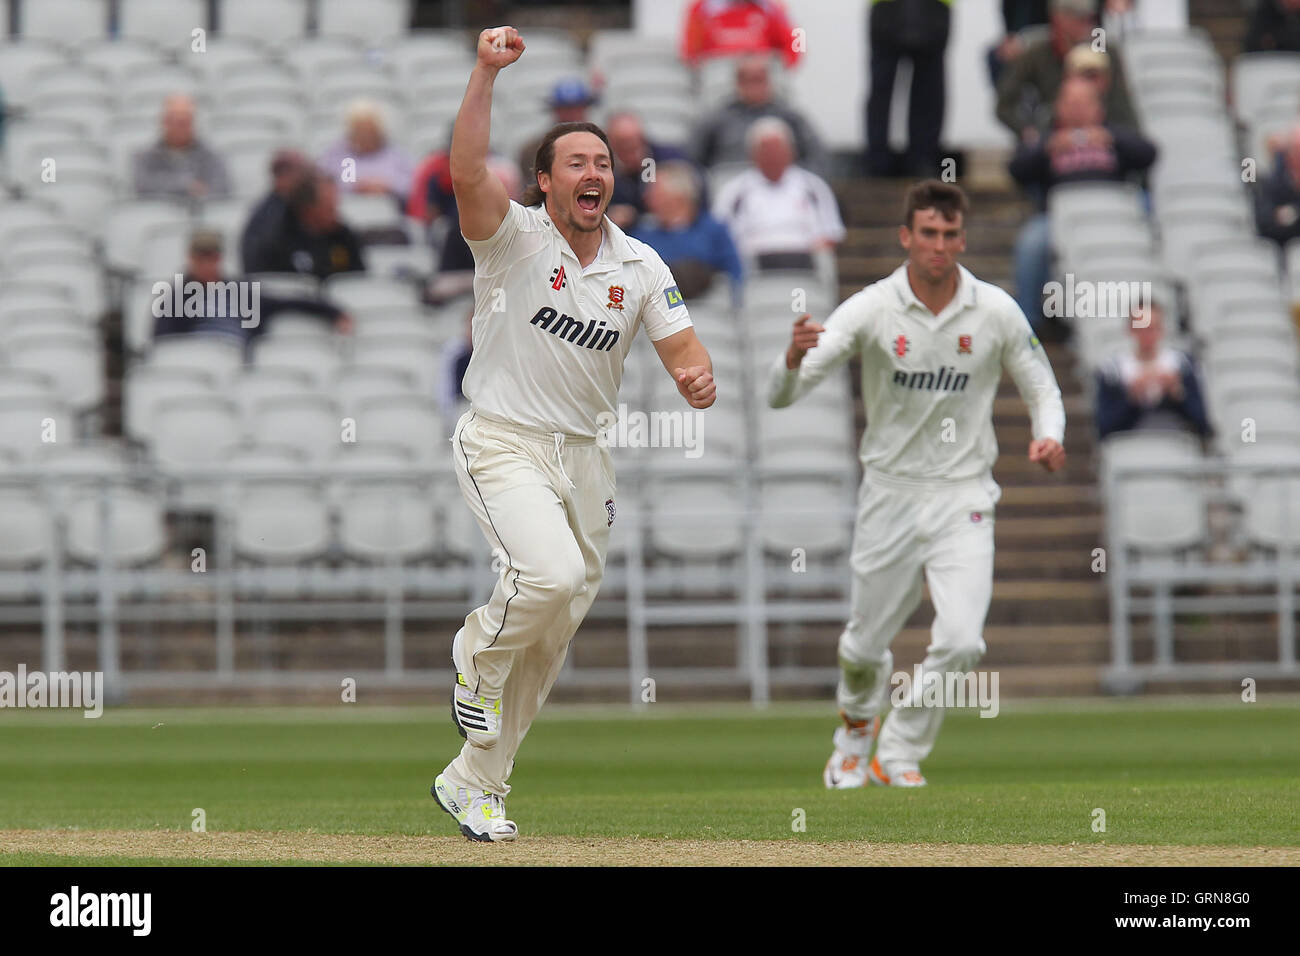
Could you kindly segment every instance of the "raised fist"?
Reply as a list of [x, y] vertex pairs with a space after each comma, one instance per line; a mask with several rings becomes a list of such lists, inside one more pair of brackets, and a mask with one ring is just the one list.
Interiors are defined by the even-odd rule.
[[505, 26], [485, 30], [480, 33], [477, 46], [477, 59], [480, 64], [498, 69], [502, 68], [516, 61], [525, 49], [524, 43], [516, 28]]

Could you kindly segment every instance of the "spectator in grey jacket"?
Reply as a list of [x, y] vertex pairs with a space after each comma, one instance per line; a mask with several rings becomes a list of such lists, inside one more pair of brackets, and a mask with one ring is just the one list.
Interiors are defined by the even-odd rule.
[[186, 95], [174, 94], [164, 100], [161, 118], [161, 137], [156, 145], [137, 154], [134, 161], [134, 182], [136, 194], [141, 198], [168, 198], [181, 200], [227, 198], [231, 192], [228, 174], [223, 159], [196, 138], [194, 131], [194, 101]]
[[768, 58], [761, 56], [742, 58], [738, 63], [736, 77], [736, 98], [718, 111], [704, 118], [693, 139], [693, 158], [700, 164], [706, 167], [726, 162], [743, 163], [750, 159], [746, 136], [752, 123], [760, 118], [774, 116], [785, 121], [793, 133], [796, 150], [796, 160], [801, 167], [823, 176], [828, 173], [828, 158], [823, 144], [803, 116], [777, 99], [772, 83]]

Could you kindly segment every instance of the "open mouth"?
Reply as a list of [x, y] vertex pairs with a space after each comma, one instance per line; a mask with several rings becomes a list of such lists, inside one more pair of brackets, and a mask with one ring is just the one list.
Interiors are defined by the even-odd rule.
[[597, 189], [593, 188], [584, 191], [579, 194], [577, 200], [578, 205], [585, 211], [592, 212], [598, 209], [601, 201], [601, 192]]

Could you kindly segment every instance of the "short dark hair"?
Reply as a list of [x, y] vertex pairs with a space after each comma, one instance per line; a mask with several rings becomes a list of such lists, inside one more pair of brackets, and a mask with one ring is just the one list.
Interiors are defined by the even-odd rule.
[[969, 209], [967, 197], [960, 187], [934, 179], [927, 179], [913, 185], [906, 194], [903, 212], [903, 225], [910, 229], [913, 225], [913, 215], [917, 210], [936, 209], [946, 221], [954, 221], [960, 213], [964, 221]]
[[326, 182], [326, 175], [319, 170], [314, 168], [309, 168], [289, 192], [286, 201], [291, 210], [296, 214], [314, 205], [317, 201]]
[[527, 206], [534, 206], [544, 204], [546, 195], [541, 189], [537, 179], [538, 172], [546, 172], [549, 176], [554, 160], [556, 140], [569, 133], [582, 132], [591, 133], [599, 137], [612, 157], [612, 148], [603, 129], [594, 123], [583, 121], [559, 123], [552, 127], [544, 136], [537, 150], [533, 166], [531, 182], [526, 188], [520, 204]]

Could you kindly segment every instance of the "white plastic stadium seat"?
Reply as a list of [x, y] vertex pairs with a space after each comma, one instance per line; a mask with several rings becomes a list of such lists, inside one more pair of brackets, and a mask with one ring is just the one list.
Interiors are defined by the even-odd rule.
[[310, 392], [313, 386], [312, 377], [302, 369], [255, 366], [241, 368], [226, 380], [222, 393], [233, 398], [240, 407], [242, 417], [246, 428], [253, 434], [255, 423], [255, 412], [259, 403], [266, 399], [297, 395]]
[[388, 195], [372, 195], [357, 193], [342, 193], [339, 198], [339, 217], [352, 228], [359, 231], [402, 228], [402, 214]]
[[49, 396], [16, 397], [0, 398], [0, 449], [7, 450], [24, 460], [38, 454], [51, 437], [54, 441], [68, 441], [74, 438], [74, 423], [70, 409], [62, 397], [56, 394]]
[[53, 538], [53, 522], [42, 491], [28, 484], [0, 482], [0, 567], [19, 568], [42, 564], [50, 551]]
[[1247, 123], [1252, 122], [1266, 100], [1265, 94], [1269, 87], [1284, 82], [1300, 85], [1300, 59], [1287, 52], [1256, 52], [1240, 54], [1232, 63], [1231, 72], [1232, 99], [1237, 116]]
[[152, 438], [155, 412], [160, 403], [166, 404], [177, 398], [195, 395], [215, 395], [216, 377], [210, 373], [184, 368], [159, 367], [142, 364], [134, 368], [124, 377], [123, 422], [126, 435], [146, 443]]
[[64, 50], [47, 41], [36, 39], [29, 39], [20, 42], [16, 40], [0, 43], [0, 85], [4, 90], [7, 104], [18, 105], [25, 104], [31, 85], [31, 76], [43, 69], [65, 63], [67, 54]]
[[322, 556], [329, 545], [329, 516], [324, 498], [317, 484], [311, 481], [267, 478], [242, 480], [234, 497], [233, 511], [229, 516], [236, 555], [266, 563], [294, 563], [312, 560]]
[[451, 468], [451, 448], [443, 429], [443, 425], [437, 401], [429, 395], [413, 395], [369, 398], [362, 401], [356, 417], [358, 442], [392, 442], [410, 450], [417, 465], [446, 470]]
[[337, 36], [350, 37], [373, 46], [400, 36], [408, 31], [411, 20], [411, 0], [368, 0], [363, 5], [350, 0], [318, 0], [317, 15], [317, 30], [322, 37]]
[[80, 59], [82, 63], [105, 72], [111, 76], [115, 84], [139, 69], [159, 65], [164, 62], [163, 56], [153, 45], [137, 40], [117, 38], [79, 45]]
[[154, 42], [164, 49], [178, 53], [190, 49], [193, 29], [202, 29], [206, 31], [209, 26], [206, 0], [119, 0], [119, 34], [127, 38], [136, 38]]
[[408, 475], [415, 468], [414, 456], [408, 448], [395, 443], [370, 441], [364, 442], [341, 443], [325, 465], [332, 476], [327, 493], [331, 507], [335, 511], [347, 505], [347, 484], [358, 478], [390, 478]]
[[13, 278], [47, 282], [63, 285], [71, 294], [73, 307], [85, 318], [94, 321], [103, 313], [107, 306], [107, 296], [104, 286], [102, 271], [94, 259], [86, 256], [75, 257], [61, 256], [56, 259], [24, 263], [21, 268], [13, 271]]
[[[112, 557], [115, 564], [133, 566], [155, 562], [161, 557], [166, 546], [166, 535], [162, 509], [156, 496], [114, 483], [107, 491], [111, 519], [109, 530]], [[98, 564], [107, 549], [102, 537], [101, 492], [86, 486], [67, 505], [67, 552], [75, 560], [88, 564]]]
[[[1166, 551], [1183, 549], [1201, 544], [1207, 539], [1208, 529], [1203, 478], [1192, 474], [1186, 476], [1175, 475], [1131, 476], [1116, 481], [1113, 490], [1117, 500], [1107, 501], [1107, 508], [1120, 508], [1122, 542], [1113, 542], [1147, 551]], [[1193, 468], [1203, 460], [1199, 445], [1193, 436], [1177, 432], [1143, 430], [1112, 435], [1103, 445], [1103, 466], [1108, 472], [1121, 466], [1167, 466]]]
[[298, 369], [310, 376], [313, 388], [324, 389], [342, 362], [335, 341], [300, 338], [276, 338], [263, 336], [254, 347], [254, 366]]
[[218, 7], [218, 25], [220, 34], [223, 38], [232, 36], [256, 39], [265, 43], [275, 43], [297, 39], [305, 36], [307, 24], [308, 0], [220, 0]]
[[102, 39], [108, 35], [109, 0], [21, 0], [19, 30], [23, 38], [39, 38], [70, 46], [89, 39]]
[[358, 364], [392, 366], [404, 369], [417, 378], [417, 392], [423, 395], [432, 396], [438, 393], [442, 365], [439, 347], [427, 337], [404, 336], [358, 337], [354, 344], [353, 357]]
[[88, 232], [92, 231], [101, 223], [106, 212], [118, 194], [118, 186], [113, 176], [108, 172], [95, 173], [88, 170], [70, 170], [59, 176], [58, 188], [49, 192], [50, 199], [58, 208], [64, 220]]
[[152, 411], [152, 440], [154, 457], [164, 470], [176, 470], [213, 468], [223, 464], [222, 451], [239, 442], [242, 431], [237, 407], [232, 399], [217, 394], [173, 397], [158, 401]]
[[341, 414], [355, 418], [365, 400], [376, 398], [399, 397], [415, 393], [418, 380], [412, 372], [396, 366], [362, 365], [353, 364], [341, 367], [327, 389], [338, 403]]
[[760, 489], [761, 539], [763, 547], [771, 553], [788, 558], [794, 549], [799, 548], [812, 558], [845, 553], [851, 544], [853, 498], [843, 485], [816, 479], [773, 479], [764, 480]]
[[742, 519], [743, 498], [736, 481], [729, 478], [673, 478], [673, 496], [657, 500], [652, 504], [651, 544], [656, 552], [678, 559], [705, 561], [722, 559], [740, 553], [743, 538]]
[[45, 373], [55, 378], [59, 395], [75, 410], [82, 411], [97, 407], [103, 400], [105, 392], [104, 368], [101, 343], [88, 331], [78, 334], [67, 331], [59, 332], [33, 329], [20, 337], [6, 341], [5, 354], [8, 364], [14, 367]]
[[243, 364], [243, 345], [233, 336], [196, 334], [170, 335], [154, 340], [149, 352], [148, 365], [157, 368], [176, 368], [189, 369], [216, 376], [220, 379], [228, 377]]
[[431, 554], [436, 545], [435, 507], [425, 483], [415, 480], [383, 479], [357, 479], [346, 482], [339, 496], [344, 503], [338, 512], [340, 541], [345, 553], [350, 557], [372, 562], [382, 562], [391, 558], [407, 560]]
[[327, 395], [315, 393], [269, 396], [257, 402], [250, 420], [250, 432], [256, 442], [281, 445], [297, 449], [312, 463], [322, 462], [333, 455], [343, 440], [342, 418], [335, 404]]
[[55, 381], [53, 377], [45, 373], [32, 370], [16, 369], [9, 368], [0, 375], [0, 402], [12, 398], [23, 398], [36, 399], [53, 397], [55, 389]]

